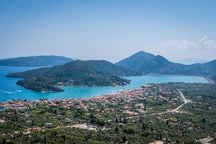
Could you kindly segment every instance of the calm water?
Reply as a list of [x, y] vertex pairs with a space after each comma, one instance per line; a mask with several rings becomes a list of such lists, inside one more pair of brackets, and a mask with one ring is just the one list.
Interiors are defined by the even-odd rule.
[[142, 85], [148, 83], [157, 83], [172, 82], [176, 82], [197, 83], [207, 83], [209, 82], [205, 79], [201, 77], [184, 76], [164, 75], [160, 75], [138, 76], [128, 77], [126, 78], [132, 80], [130, 84], [126, 86], [122, 86], [112, 87], [114, 86], [106, 87], [61, 87], [66, 91], [64, 92], [40, 93], [31, 91], [24, 88], [16, 85], [16, 82], [20, 79], [14, 78], [6, 78], [5, 75], [6, 75], [13, 72], [18, 72], [33, 69], [35, 68], [30, 67], [12, 67], [0, 66], [0, 102], [11, 100], [19, 99], [26, 100], [36, 100], [44, 98], [50, 99], [67, 98], [78, 98], [87, 97], [98, 96], [104, 94], [113, 93], [120, 90], [129, 89], [133, 89], [138, 88]]

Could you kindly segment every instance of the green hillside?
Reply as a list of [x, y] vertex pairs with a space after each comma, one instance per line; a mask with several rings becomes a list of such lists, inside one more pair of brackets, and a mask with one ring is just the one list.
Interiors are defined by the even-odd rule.
[[128, 69], [127, 68], [116, 65], [108, 61], [102, 60], [89, 60], [85, 62], [90, 65], [96, 69], [96, 70], [106, 74], [110, 74], [118, 76], [124, 76], [133, 75], [137, 75], [138, 73], [132, 70]]
[[109, 86], [120, 85], [124, 85], [129, 83], [129, 81], [124, 79], [97, 71], [95, 68], [83, 61], [77, 60], [65, 64], [63, 65], [55, 66], [48, 68], [42, 68], [19, 73], [15, 73], [7, 75], [7, 77], [11, 77], [24, 78], [24, 79], [17, 82], [17, 84], [29, 89], [40, 92], [45, 91], [62, 91], [58, 86], [64, 85], [65, 86]]
[[174, 63], [161, 56], [155, 56], [151, 54], [147, 53], [141, 51], [127, 58], [120, 61], [121, 62], [116, 63], [116, 65], [120, 66], [136, 71], [137, 73], [146, 74], [153, 74], [151, 73], [160, 74], [168, 74], [187, 75], [191, 75], [202, 76], [207, 77], [213, 80], [215, 80], [216, 70], [216, 60], [215, 60], [201, 64], [183, 65], [185, 64]]

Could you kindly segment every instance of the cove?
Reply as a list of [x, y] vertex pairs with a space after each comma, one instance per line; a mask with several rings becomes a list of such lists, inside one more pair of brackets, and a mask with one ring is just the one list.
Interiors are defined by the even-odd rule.
[[120, 86], [98, 87], [62, 87], [63, 90], [64, 88], [64, 92], [58, 92], [40, 93], [29, 90], [26, 89], [15, 84], [20, 79], [14, 78], [8, 78], [4, 76], [8, 74], [15, 72], [19, 72], [27, 70], [34, 69], [33, 67], [16, 67], [0, 66], [0, 102], [19, 99], [24, 100], [29, 100], [50, 99], [71, 98], [80, 98], [98, 96], [106, 94], [114, 93], [121, 90], [131, 89], [135, 89], [145, 84], [150, 83], [158, 84], [159, 83], [175, 82], [196, 83], [209, 83], [206, 79], [202, 77], [190, 76], [165, 75], [154, 75], [140, 76], [136, 76], [124, 77], [127, 79], [131, 80], [131, 84], [124, 86]]

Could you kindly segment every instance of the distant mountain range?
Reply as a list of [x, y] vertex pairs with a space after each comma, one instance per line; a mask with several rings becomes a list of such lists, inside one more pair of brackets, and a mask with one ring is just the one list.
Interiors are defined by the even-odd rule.
[[177, 60], [174, 62], [188, 65], [199, 63], [206, 63], [207, 61], [203, 59], [195, 58], [189, 58], [185, 59]]
[[[6, 76], [8, 77], [25, 78], [22, 80], [18, 80], [17, 84], [29, 89], [40, 92], [47, 91], [63, 91], [58, 87], [62, 85], [67, 86], [104, 86], [123, 85], [127, 84], [131, 81], [115, 76], [111, 75], [111, 73], [115, 73], [119, 71], [117, 66], [108, 62], [104, 61], [87, 61], [87, 62], [79, 60], [74, 60], [76, 61], [69, 62], [65, 64], [51, 67], [49, 68], [40, 68], [35, 70], [31, 70], [23, 72], [17, 73], [13, 73]], [[109, 67], [107, 68], [109, 72], [105, 74], [102, 69], [97, 65], [103, 65], [103, 63], [107, 63], [104, 65], [109, 65]], [[112, 70], [112, 65], [116, 70]]]
[[192, 75], [203, 76], [208, 77], [213, 79], [215, 77], [216, 73], [216, 60], [215, 60], [201, 64], [197, 64], [187, 65], [176, 63], [171, 62], [165, 58], [161, 56], [157, 55], [157, 56], [141, 51], [140, 52], [136, 53], [131, 56], [120, 61], [115, 64], [132, 70], [142, 74], [171, 74]]
[[19, 57], [15, 58], [1, 59], [0, 62], [0, 66], [14, 66], [29, 67], [33, 67], [50, 66], [59, 65], [72, 61], [73, 59], [61, 56], [31, 56], [27, 57]]

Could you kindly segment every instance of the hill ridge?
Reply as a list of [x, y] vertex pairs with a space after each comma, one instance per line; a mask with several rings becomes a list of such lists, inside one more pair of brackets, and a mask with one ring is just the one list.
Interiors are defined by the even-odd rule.
[[18, 57], [3, 59], [0, 60], [0, 66], [21, 66], [32, 67], [49, 66], [64, 64], [65, 63], [73, 60], [73, 59], [62, 56], [50, 55], [41, 55], [37, 56], [30, 56], [22, 57]]
[[156, 56], [142, 51], [140, 51], [116, 63], [118, 65], [135, 71], [142, 74], [149, 74], [153, 73], [162, 74], [173, 74], [190, 75], [203, 76], [212, 79], [216, 82], [216, 60], [214, 60], [201, 64], [202, 63], [188, 65], [177, 63], [172, 62], [160, 55]]

